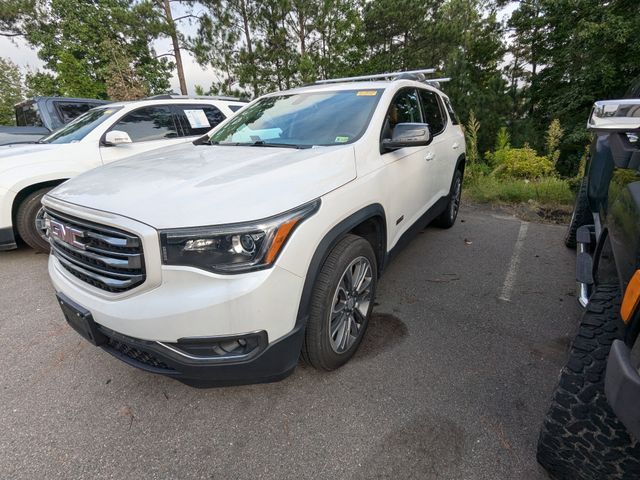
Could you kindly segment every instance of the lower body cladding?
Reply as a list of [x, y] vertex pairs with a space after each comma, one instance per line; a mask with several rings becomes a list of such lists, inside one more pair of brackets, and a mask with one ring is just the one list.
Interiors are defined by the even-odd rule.
[[190, 269], [168, 269], [163, 272], [163, 282], [155, 288], [121, 297], [103, 298], [91, 293], [65, 271], [53, 254], [48, 265], [60, 305], [69, 325], [86, 339], [128, 364], [152, 373], [163, 374], [195, 387], [206, 387], [277, 381], [289, 375], [297, 365], [304, 335], [304, 322], [296, 320], [303, 280], [287, 271], [276, 266], [270, 269], [237, 276], [216, 276]]

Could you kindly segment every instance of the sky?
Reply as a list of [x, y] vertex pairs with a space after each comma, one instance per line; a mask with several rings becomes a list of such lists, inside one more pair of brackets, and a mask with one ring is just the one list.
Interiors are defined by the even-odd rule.
[[[35, 70], [43, 68], [43, 63], [38, 57], [36, 51], [18, 37], [11, 39], [4, 37], [0, 37], [0, 56], [10, 59], [14, 63], [24, 69]], [[189, 52], [183, 50], [182, 55], [187, 86], [189, 94], [195, 94], [195, 86], [199, 85], [207, 89], [215, 79], [215, 71], [210, 67], [201, 67]], [[153, 42], [157, 54], [172, 52], [170, 39], [166, 38]], [[503, 19], [508, 18], [513, 11], [517, 7], [517, 3], [513, 2], [503, 9], [498, 18]], [[187, 35], [194, 35], [196, 26], [183, 21], [180, 25], [180, 30]], [[178, 5], [173, 8], [173, 14], [176, 18], [186, 13], [186, 7]], [[171, 81], [171, 85], [175, 93], [180, 93], [177, 75], [174, 71]]]

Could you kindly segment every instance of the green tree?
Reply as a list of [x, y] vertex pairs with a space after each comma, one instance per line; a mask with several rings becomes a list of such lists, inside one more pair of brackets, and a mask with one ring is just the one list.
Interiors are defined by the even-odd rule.
[[16, 37], [24, 34], [24, 24], [25, 20], [38, 14], [37, 9], [37, 4], [36, 0], [3, 0], [0, 3], [0, 36], [9, 37]]
[[15, 125], [15, 120], [14, 105], [23, 99], [22, 88], [22, 76], [19, 69], [15, 64], [8, 60], [0, 57], [0, 125]]
[[545, 127], [555, 118], [559, 119], [566, 132], [560, 146], [561, 154], [556, 168], [563, 174], [573, 175], [578, 167], [581, 156], [589, 137], [584, 125], [593, 101], [597, 99], [621, 97], [640, 75], [640, 65], [636, 60], [640, 51], [640, 45], [637, 41], [640, 30], [640, 3], [634, 0], [613, 0], [606, 2], [598, 0], [532, 0], [520, 3], [519, 7], [513, 14], [510, 22], [515, 28], [516, 42], [528, 53], [527, 61], [530, 65], [530, 78], [522, 78], [525, 84], [523, 90], [529, 105], [526, 115], [536, 129], [530, 135], [539, 149], [543, 147]]
[[169, 90], [169, 77], [174, 65], [165, 58], [157, 58], [150, 45], [157, 36], [157, 19], [138, 9], [132, 0], [88, 0], [81, 2], [73, 0], [51, 0], [47, 3], [46, 14], [25, 20], [24, 37], [30, 44], [38, 49], [38, 55], [44, 62], [47, 69], [55, 75], [59, 92], [64, 95], [100, 98], [107, 98], [107, 79], [113, 70], [114, 52], [118, 58], [127, 57], [130, 61], [130, 67], [136, 78], [149, 93], [160, 93]]
[[26, 72], [25, 77], [26, 97], [29, 98], [37, 96], [61, 96], [62, 94], [59, 88], [59, 85], [55, 76], [48, 72], [37, 71], [33, 72]]

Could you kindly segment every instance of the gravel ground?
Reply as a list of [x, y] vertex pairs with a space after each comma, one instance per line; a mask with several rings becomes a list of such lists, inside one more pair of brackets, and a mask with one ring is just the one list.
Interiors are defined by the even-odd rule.
[[375, 314], [357, 357], [334, 373], [319, 373], [301, 364], [288, 379], [272, 384], [200, 390], [129, 367], [83, 340], [64, 323], [46, 272], [47, 257], [25, 248], [0, 254], [0, 422], [0, 477], [13, 479], [130, 478], [262, 478], [267, 479], [312, 478], [492, 479], [543, 479], [547, 477], [534, 459], [537, 434], [580, 312], [574, 295], [574, 254], [562, 245], [563, 227], [528, 222], [469, 205], [460, 213], [459, 222], [452, 230], [426, 229], [399, 255], [381, 279]]

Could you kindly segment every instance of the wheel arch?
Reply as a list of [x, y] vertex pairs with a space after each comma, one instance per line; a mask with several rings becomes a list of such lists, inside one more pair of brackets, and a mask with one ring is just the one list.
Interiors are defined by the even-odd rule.
[[463, 152], [462, 154], [460, 154], [456, 162], [456, 166], [454, 171], [459, 170], [463, 176], [464, 178], [464, 173], [466, 165], [466, 156]]
[[331, 251], [340, 240], [347, 234], [355, 234], [367, 240], [371, 245], [376, 255], [378, 276], [382, 274], [385, 266], [387, 242], [386, 219], [384, 208], [380, 204], [376, 203], [363, 208], [344, 219], [330, 230], [319, 243], [312, 257], [305, 279], [296, 320], [296, 326], [306, 322], [309, 312], [312, 290], [320, 271]]
[[18, 209], [23, 201], [32, 193], [43, 188], [54, 187], [68, 180], [68, 178], [64, 178], [60, 179], [57, 179], [39, 182], [27, 186], [21, 189], [16, 195], [13, 200], [11, 210], [11, 220], [14, 227], [14, 232], [17, 233], [15, 225], [16, 225], [16, 218]]

